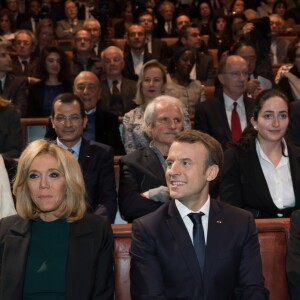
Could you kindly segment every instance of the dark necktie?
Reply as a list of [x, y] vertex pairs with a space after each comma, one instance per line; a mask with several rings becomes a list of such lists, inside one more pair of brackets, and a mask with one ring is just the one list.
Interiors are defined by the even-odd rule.
[[118, 83], [120, 83], [116, 80], [113, 80], [112, 93], [112, 95], [116, 96], [120, 96], [120, 91], [118, 87]]
[[74, 154], [76, 152], [71, 148], [66, 149], [72, 154]]
[[202, 216], [204, 215], [203, 211], [198, 213], [192, 213], [188, 214], [189, 217], [193, 223], [193, 239], [194, 247], [198, 260], [201, 272], [203, 274], [205, 259], [205, 240], [203, 227], [202, 222]]
[[27, 66], [27, 61], [25, 60], [23, 60], [22, 63], [22, 69], [25, 74], [27, 70], [26, 68]]
[[241, 133], [242, 133], [240, 120], [239, 115], [237, 111], [237, 102], [234, 102], [233, 105], [233, 107], [231, 119], [231, 124], [232, 138], [232, 142], [235, 143], [241, 138]]

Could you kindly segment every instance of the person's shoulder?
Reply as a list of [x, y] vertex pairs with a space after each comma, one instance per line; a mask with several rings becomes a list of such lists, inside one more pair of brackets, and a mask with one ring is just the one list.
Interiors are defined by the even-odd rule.
[[111, 146], [98, 142], [92, 140], [84, 139], [84, 143], [86, 143], [94, 150], [92, 151], [98, 152], [102, 152], [113, 153], [113, 148]]
[[22, 228], [27, 226], [29, 222], [29, 221], [22, 218], [19, 215], [15, 214], [17, 215], [13, 215], [6, 217], [2, 218], [0, 221], [0, 233], [1, 235], [7, 233], [12, 228]]
[[148, 147], [144, 147], [139, 149], [138, 149], [127, 154], [121, 157], [120, 159], [122, 163], [136, 163], [140, 158], [145, 156], [145, 154], [148, 154], [150, 150]]
[[106, 227], [109, 231], [110, 225], [106, 217], [99, 215], [88, 213], [86, 213], [82, 219], [78, 221], [74, 222], [74, 226], [76, 224], [80, 225], [81, 224], [87, 224], [88, 227], [93, 231], [97, 231]]
[[104, 110], [103, 110], [98, 106], [97, 105], [96, 114], [97, 116], [101, 116], [105, 121], [109, 120], [110, 121], [118, 122], [118, 116]]
[[290, 219], [291, 223], [295, 224], [295, 223], [299, 225], [300, 227], [300, 210], [297, 210], [291, 213], [293, 214], [290, 215]]

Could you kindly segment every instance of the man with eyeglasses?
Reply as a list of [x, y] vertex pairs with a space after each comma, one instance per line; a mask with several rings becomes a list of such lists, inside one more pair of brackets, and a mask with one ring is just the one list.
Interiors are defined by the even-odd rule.
[[66, 19], [61, 20], [57, 22], [55, 30], [56, 35], [58, 39], [73, 39], [76, 32], [82, 28], [83, 24], [83, 20], [79, 20], [78, 17], [78, 8], [76, 4], [76, 3], [71, 0], [67, 0], [65, 3], [64, 10], [66, 17]]
[[113, 223], [117, 211], [116, 190], [113, 166], [113, 149], [106, 145], [89, 140], [83, 137], [83, 131], [86, 126], [88, 120], [85, 111], [84, 105], [79, 97], [70, 93], [64, 93], [56, 97], [52, 105], [51, 119], [52, 125], [57, 135], [56, 141], [57, 145], [69, 150], [77, 159], [81, 167], [86, 187], [87, 195], [87, 201], [88, 211], [108, 217], [109, 221]]
[[254, 107], [255, 102], [251, 99], [247, 97], [245, 93], [248, 79], [248, 67], [247, 63], [242, 57], [235, 55], [230, 55], [220, 63], [218, 78], [222, 85], [222, 91], [212, 100], [199, 103], [195, 116], [195, 129], [196, 129], [209, 134], [221, 143], [223, 150], [227, 148], [229, 144], [237, 142], [241, 136], [242, 132], [249, 123]]
[[134, 151], [121, 158], [120, 163], [120, 180], [118, 197], [119, 207], [122, 218], [131, 223], [135, 219], [154, 211], [164, 203], [170, 200], [165, 177], [165, 159], [168, 154], [169, 148], [175, 138], [176, 134], [183, 130], [183, 126], [184, 106], [180, 100], [170, 96], [163, 95], [156, 98], [147, 106], [144, 115], [144, 125], [145, 132], [152, 140], [147, 147]]
[[73, 58], [72, 56], [71, 65], [71, 74], [74, 79], [80, 71], [91, 71], [96, 62], [98, 62], [100, 59], [96, 57], [95, 53], [93, 53], [92, 46], [93, 46], [92, 37], [91, 33], [86, 30], [82, 29], [77, 31], [74, 37]]
[[144, 26], [139, 24], [133, 24], [128, 27], [127, 33], [127, 44], [124, 53], [124, 61], [125, 63], [123, 73], [124, 77], [137, 81], [138, 80], [138, 76], [144, 63], [150, 60], [155, 58], [148, 50], [147, 46], [146, 33]]
[[39, 63], [38, 58], [33, 56], [33, 54], [37, 45], [37, 41], [35, 35], [31, 31], [27, 30], [20, 30], [15, 33], [14, 46], [15, 54], [12, 58], [13, 69], [13, 73], [18, 76], [22, 75], [26, 77], [31, 81], [31, 77], [35, 78], [39, 78]]

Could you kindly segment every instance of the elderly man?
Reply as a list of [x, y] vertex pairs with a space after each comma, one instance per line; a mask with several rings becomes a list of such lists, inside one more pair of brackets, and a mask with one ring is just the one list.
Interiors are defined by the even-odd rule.
[[191, 300], [218, 299], [237, 299], [268, 300], [268, 292], [264, 285], [258, 237], [252, 214], [248, 212], [213, 199], [209, 195], [209, 184], [216, 179], [223, 163], [223, 155], [221, 146], [217, 141], [207, 134], [195, 131], [187, 131], [178, 134], [171, 146], [166, 161], [166, 179], [172, 200], [164, 204], [160, 209], [137, 220], [133, 224], [132, 234], [130, 279], [131, 283], [131, 295], [133, 299], [187, 299]]
[[67, 0], [65, 3], [64, 9], [66, 17], [66, 19], [61, 20], [57, 22], [55, 31], [58, 39], [73, 39], [75, 34], [78, 30], [82, 28], [83, 24], [83, 20], [78, 20], [78, 8], [76, 4], [76, 3], [71, 0]]
[[223, 89], [215, 99], [199, 103], [195, 116], [195, 128], [201, 131], [209, 134], [221, 143], [223, 149], [226, 149], [229, 143], [234, 143], [240, 139], [242, 131], [250, 121], [251, 115], [254, 108], [254, 101], [246, 96], [244, 94], [246, 90], [248, 78], [248, 67], [247, 63], [242, 57], [235, 55], [230, 55], [220, 65], [218, 78], [222, 85]]
[[51, 119], [52, 125], [57, 135], [56, 143], [60, 146], [68, 150], [77, 158], [82, 170], [88, 197], [88, 210], [103, 215], [107, 216], [111, 223], [113, 224], [117, 209], [116, 189], [113, 165], [113, 149], [109, 146], [92, 141], [84, 138], [83, 133], [87, 123], [87, 119], [83, 104], [79, 97], [70, 93], [64, 93], [56, 97], [52, 106]]
[[166, 183], [164, 174], [165, 170], [165, 157], [167, 156], [169, 148], [177, 133], [183, 130], [183, 124], [184, 108], [182, 102], [176, 98], [164, 95], [156, 98], [147, 106], [144, 116], [144, 125], [146, 133], [152, 138], [150, 145], [144, 148], [135, 151], [121, 158], [120, 163], [120, 173], [119, 194], [118, 198], [119, 202], [119, 207], [121, 215], [126, 221], [131, 222], [135, 219], [151, 212], [155, 210], [165, 202], [169, 200], [169, 195], [166, 187]]
[[14, 46], [15, 54], [12, 58], [13, 69], [13, 73], [18, 76], [22, 75], [28, 77], [39, 77], [39, 65], [38, 58], [33, 56], [33, 54], [37, 45], [37, 41], [35, 35], [31, 31], [27, 30], [20, 30], [15, 33]]
[[150, 60], [156, 58], [148, 52], [145, 29], [143, 25], [137, 24], [133, 24], [128, 27], [127, 33], [127, 43], [126, 50], [124, 56], [124, 60], [125, 64], [123, 72], [124, 77], [137, 81], [138, 80], [138, 76], [144, 63]]
[[[113, 147], [115, 155], [123, 155], [125, 152], [120, 135], [118, 117], [108, 112], [104, 111], [100, 108], [98, 103], [101, 95], [101, 89], [99, 79], [94, 73], [87, 71], [82, 71], [75, 79], [73, 89], [74, 94], [78, 96], [83, 103], [85, 112], [87, 116], [87, 120], [83, 135], [87, 139], [96, 141]], [[46, 137], [50, 138], [54, 138], [57, 136], [48, 130]]]
[[124, 68], [124, 61], [123, 54], [122, 50], [115, 46], [111, 46], [102, 51], [101, 56], [102, 66], [105, 74], [105, 78], [101, 82], [101, 100], [100, 105], [103, 110], [110, 112], [116, 115], [121, 116], [133, 109], [137, 105], [132, 101], [135, 97], [136, 91], [136, 82], [132, 80], [123, 77], [122, 72]]

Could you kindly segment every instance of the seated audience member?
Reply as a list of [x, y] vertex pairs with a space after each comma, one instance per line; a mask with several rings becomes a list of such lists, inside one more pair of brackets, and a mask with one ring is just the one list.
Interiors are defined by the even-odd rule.
[[0, 41], [0, 85], [1, 83], [0, 92], [0, 96], [11, 101], [18, 115], [22, 117], [26, 115], [27, 105], [27, 92], [28, 82], [26, 78], [21, 76], [14, 75], [12, 72], [13, 68], [12, 60], [9, 54], [10, 43], [5, 41]]
[[[164, 66], [155, 60], [151, 60], [144, 65], [140, 73], [139, 80], [137, 84], [137, 92], [134, 101], [138, 106], [124, 115], [123, 122], [123, 137], [125, 149], [127, 154], [135, 150], [139, 149], [148, 145], [150, 141], [150, 139], [143, 129], [142, 125], [143, 123], [144, 113], [147, 106], [154, 98], [163, 94], [166, 83], [166, 74]], [[186, 115], [184, 122], [185, 131], [190, 128], [189, 118]]]
[[110, 222], [113, 224], [117, 209], [115, 178], [113, 166], [113, 149], [109, 146], [92, 141], [84, 138], [83, 133], [87, 120], [83, 104], [79, 97], [69, 93], [65, 93], [57, 96], [54, 101], [52, 106], [51, 119], [52, 125], [57, 135], [56, 144], [70, 151], [77, 159], [81, 167], [85, 183], [87, 195], [88, 211], [107, 216]]
[[243, 0], [233, 0], [231, 3], [231, 7], [230, 12], [232, 15], [236, 14], [240, 14], [244, 12], [246, 4], [245, 3]]
[[138, 18], [139, 24], [143, 25], [145, 28], [147, 43], [146, 41], [148, 52], [153, 55], [153, 57], [163, 63], [167, 63], [168, 53], [168, 48], [167, 43], [158, 38], [157, 39], [154, 35], [154, 25], [155, 27], [154, 20], [154, 15], [150, 13], [146, 11], [140, 14]]
[[272, 38], [271, 46], [272, 58], [272, 63], [275, 64], [283, 64], [288, 62], [288, 58], [287, 54], [290, 42], [284, 38], [280, 38], [279, 35], [282, 34], [284, 24], [284, 20], [278, 15], [274, 14], [269, 17], [270, 21], [270, 25]]
[[4, 8], [0, 10], [0, 36], [1, 40], [10, 41], [12, 42], [14, 40], [15, 36], [14, 31], [15, 33], [15, 26], [12, 14], [11, 13], [11, 12], [7, 9]]
[[[24, 299], [28, 298], [45, 299], [70, 299], [79, 300], [93, 298], [114, 299], [113, 244], [113, 237], [111, 229], [107, 221], [103, 217], [86, 213], [85, 198], [85, 186], [80, 167], [74, 156], [70, 152], [44, 140], [36, 140], [29, 145], [21, 155], [13, 190], [16, 197], [18, 215], [8, 217], [1, 219], [0, 242], [0, 254], [1, 260], [0, 269], [2, 281], [0, 288], [1, 299]], [[12, 275], [8, 285], [4, 284], [6, 279]]]
[[278, 15], [283, 19], [284, 23], [282, 31], [283, 36], [284, 35], [297, 35], [297, 31], [295, 28], [295, 24], [296, 26], [295, 20], [291, 17], [289, 15], [288, 10], [288, 6], [286, 1], [284, 0], [277, 0], [273, 5], [273, 14], [277, 14]]
[[[118, 117], [115, 115], [105, 111], [100, 108], [99, 104], [101, 92], [101, 86], [98, 77], [93, 73], [88, 71], [84, 71], [79, 73], [75, 79], [73, 89], [74, 94], [78, 96], [83, 103], [87, 118], [87, 122], [83, 134], [84, 138], [91, 140], [111, 146], [114, 150], [114, 155], [123, 155], [125, 151], [120, 135]], [[55, 139], [57, 134], [48, 128], [46, 135], [47, 138]]]
[[227, 16], [223, 15], [219, 15], [214, 18], [212, 22], [212, 32], [208, 40], [208, 48], [213, 48], [220, 49], [218, 48], [225, 49], [229, 49], [232, 44], [233, 44], [233, 40], [232, 35], [229, 29], [229, 20]]
[[290, 300], [298, 300], [300, 293], [300, 211], [298, 210], [291, 214], [290, 221], [290, 234], [288, 244], [287, 261], [287, 265], [286, 269], [288, 281], [289, 297]]
[[58, 39], [73, 39], [75, 34], [78, 30], [82, 29], [83, 25], [83, 20], [78, 20], [78, 8], [76, 4], [76, 3], [71, 0], [67, 0], [64, 5], [64, 8], [66, 19], [61, 20], [56, 23], [56, 27], [55, 32]]
[[55, 97], [62, 93], [67, 92], [72, 90], [70, 81], [69, 64], [67, 57], [64, 52], [60, 50], [56, 47], [48, 47], [43, 50], [40, 60], [39, 68], [41, 81], [31, 84], [29, 87], [28, 100], [29, 98], [28, 104], [27, 117], [46, 117], [50, 116], [51, 111], [52, 103]]
[[[20, 28], [21, 23], [25, 21], [23, 20], [26, 20], [26, 15], [22, 12], [20, 10], [21, 5], [20, 4], [21, 1], [19, 0], [6, 0], [6, 5], [10, 12], [13, 17], [13, 21], [16, 27], [16, 28]], [[2, 4], [4, 4], [3, 1]]]
[[136, 87], [137, 83], [135, 81], [128, 79], [123, 76], [122, 72], [124, 68], [124, 58], [123, 51], [117, 47], [111, 46], [104, 50], [101, 54], [101, 60], [105, 78], [101, 82], [101, 98], [100, 105], [103, 110], [107, 111], [119, 116], [123, 116], [123, 115], [136, 107], [136, 105], [133, 101], [136, 93]]
[[86, 20], [85, 20], [83, 25], [83, 29], [88, 31], [91, 35], [93, 44], [92, 49], [94, 53], [97, 57], [99, 57], [102, 51], [106, 49], [108, 47], [113, 45], [113, 41], [105, 39], [101, 39], [101, 25], [98, 20], [94, 19], [88, 19]]
[[281, 75], [281, 77], [278, 83], [278, 87], [285, 93], [288, 98], [290, 102], [300, 100], [300, 46], [299, 41], [300, 43], [300, 38], [296, 38], [291, 44], [289, 48], [288, 55], [288, 57], [291, 63], [292, 63], [292, 67], [288, 71]]
[[222, 85], [222, 91], [213, 100], [201, 102], [196, 109], [195, 120], [195, 128], [210, 135], [220, 142], [224, 150], [228, 147], [229, 144], [237, 141], [241, 136], [242, 131], [246, 127], [250, 120], [254, 106], [254, 101], [246, 96], [245, 94], [248, 78], [248, 67], [247, 63], [242, 57], [235, 55], [230, 55], [219, 64], [219, 73], [218, 78]]
[[261, 0], [260, 5], [257, 7], [258, 17], [261, 18], [266, 16], [267, 17], [272, 14], [273, 9], [273, 5], [275, 1], [276, 0]]
[[34, 53], [37, 57], [41, 55], [42, 52], [45, 48], [55, 46], [56, 44], [54, 33], [53, 21], [52, 20], [48, 18], [43, 18], [45, 19], [40, 20], [36, 28], [35, 34], [36, 36], [37, 41], [37, 45], [36, 49]]
[[184, 104], [187, 109], [190, 116], [191, 117], [195, 115], [195, 109], [198, 103], [206, 100], [204, 90], [200, 81], [196, 80], [190, 78], [190, 74], [195, 62], [194, 58], [194, 54], [191, 48], [184, 47], [174, 54], [174, 55], [170, 62], [168, 70], [170, 74], [167, 75], [167, 82], [165, 90], [165, 94], [178, 98]]
[[95, 54], [92, 49], [93, 45], [92, 40], [92, 36], [87, 30], [81, 29], [75, 33], [74, 39], [73, 54], [70, 67], [71, 71], [71, 76], [73, 80], [81, 71], [92, 71], [94, 66], [95, 62], [99, 61], [99, 58]]
[[300, 191], [297, 184], [300, 171], [300, 163], [298, 160], [300, 154], [300, 150], [284, 140], [284, 136], [288, 126], [288, 101], [285, 95], [279, 91], [271, 89], [261, 92], [258, 96], [251, 120], [251, 124], [245, 130], [240, 140], [225, 152], [225, 159], [223, 171], [220, 180], [220, 196], [221, 200], [230, 204], [243, 208], [252, 212], [255, 218], [266, 218], [289, 217], [291, 212], [300, 207]]
[[[203, 46], [204, 41], [201, 38], [199, 28], [193, 24], [188, 24], [181, 29], [179, 38], [183, 46], [181, 49], [185, 47], [189, 47], [193, 50], [194, 54], [194, 62], [192, 70], [190, 71], [190, 75], [191, 79], [196, 79], [202, 82], [207, 85], [213, 84], [216, 76], [214, 69], [213, 62], [213, 58], [209, 55], [205, 53], [207, 48], [206, 44]], [[174, 56], [178, 51], [172, 55]]]
[[123, 7], [121, 7], [122, 16], [122, 20], [118, 22], [114, 25], [114, 37], [118, 39], [122, 39], [125, 38], [126, 34], [127, 31], [130, 25], [132, 25], [133, 21], [133, 14], [132, 9], [133, 11], [132, 2], [132, 1], [128, 0], [130, 1], [123, 1]]
[[255, 99], [259, 93], [263, 90], [272, 88], [272, 82], [264, 76], [261, 72], [256, 70], [256, 52], [255, 48], [252, 44], [245, 42], [241, 41], [234, 46], [232, 50], [232, 54], [238, 55], [245, 59], [248, 65], [248, 78], [246, 92], [249, 97]]
[[13, 106], [11, 105], [10, 101], [6, 100], [0, 96], [0, 154], [5, 157], [18, 158], [22, 150], [22, 136], [21, 131], [20, 118]]
[[119, 207], [121, 215], [126, 221], [131, 222], [135, 219], [151, 212], [155, 210], [165, 202], [169, 200], [169, 194], [166, 186], [165, 175], [165, 157], [167, 156], [169, 148], [175, 137], [176, 133], [180, 132], [183, 128], [184, 107], [180, 101], [173, 97], [163, 95], [156, 98], [147, 106], [144, 116], [144, 122], [143, 126], [145, 131], [149, 136], [151, 140], [150, 144], [145, 147], [132, 152], [120, 159]]
[[31, 31], [27, 30], [20, 30], [15, 33], [14, 48], [16, 55], [12, 56], [13, 73], [18, 76], [22, 75], [22, 76], [38, 78], [39, 74], [38, 69], [39, 62], [38, 57], [34, 56], [34, 52], [37, 45], [37, 41], [35, 35]]
[[199, 15], [196, 19], [192, 20], [192, 21], [196, 23], [201, 33], [201, 35], [211, 35], [211, 23], [213, 18], [213, 14], [212, 9], [209, 2], [207, 1], [201, 1], [201, 2], [198, 9], [199, 11]]
[[7, 170], [6, 169], [2, 155], [0, 155], [0, 219], [1, 219], [8, 216], [16, 214], [14, 203], [12, 196], [10, 183]]
[[21, 24], [19, 28], [26, 29], [31, 31], [35, 34], [38, 23], [41, 21], [42, 16], [41, 13], [41, 1], [37, 0], [30, 0], [28, 1], [29, 3], [25, 5], [28, 7], [28, 10], [26, 18]]
[[223, 163], [223, 155], [221, 146], [217, 141], [207, 134], [195, 131], [179, 133], [170, 147], [166, 161], [166, 179], [172, 200], [162, 206], [154, 212], [134, 221], [132, 231], [130, 282], [132, 299], [243, 299], [268, 300], [268, 291], [264, 286], [264, 282], [258, 237], [254, 220], [250, 213], [226, 204], [211, 198], [209, 194], [209, 184], [216, 179]]
[[177, 36], [176, 30], [174, 25], [175, 7], [173, 3], [169, 1], [163, 1], [159, 6], [158, 22], [156, 27], [156, 31], [155, 35], [160, 38], [175, 37]]
[[296, 24], [300, 24], [300, 1], [298, 0], [294, 0], [294, 3], [296, 5], [291, 8], [290, 8], [288, 12], [289, 16], [295, 20]]
[[148, 62], [149, 60], [154, 59], [154, 56], [148, 52], [145, 29], [143, 25], [137, 24], [133, 24], [129, 26], [128, 31], [126, 50], [124, 54], [124, 58], [125, 66], [124, 64], [123, 74], [126, 78], [137, 81], [142, 68], [144, 63]]

